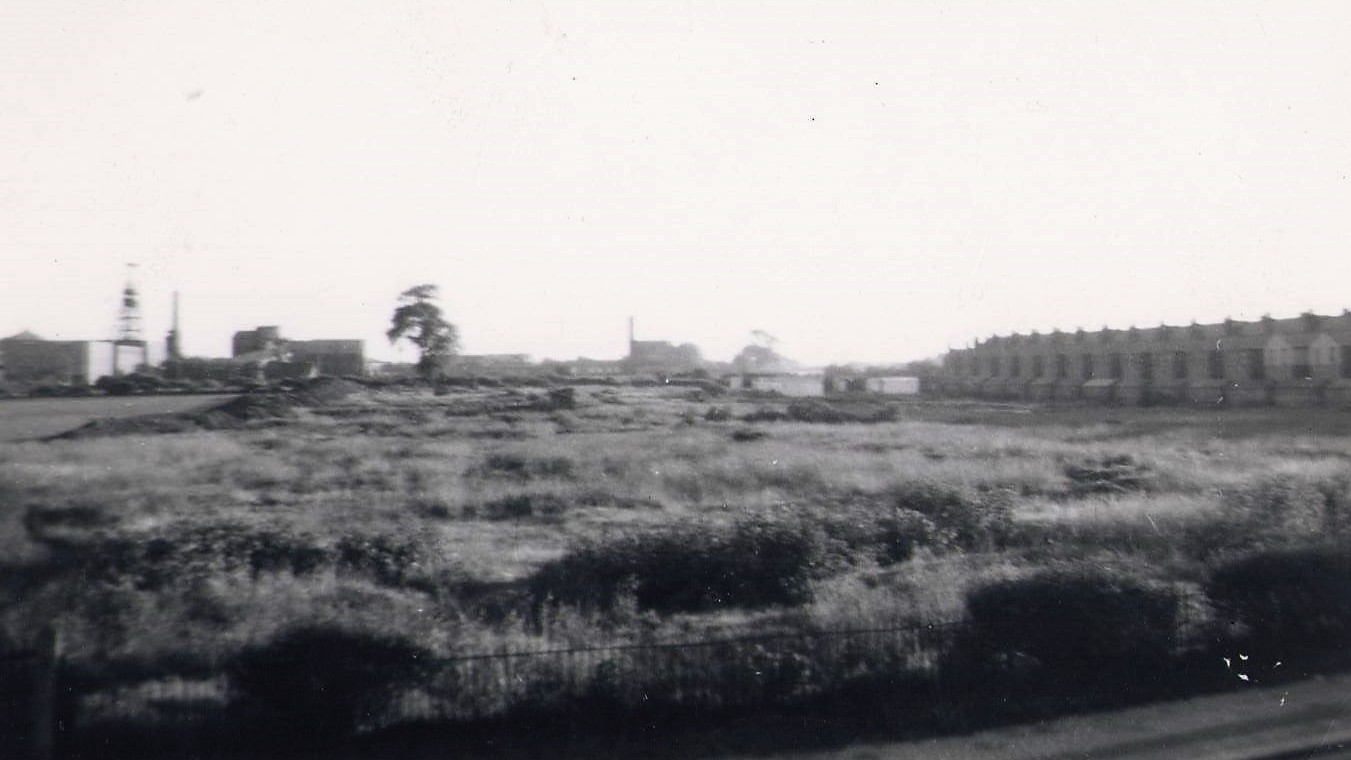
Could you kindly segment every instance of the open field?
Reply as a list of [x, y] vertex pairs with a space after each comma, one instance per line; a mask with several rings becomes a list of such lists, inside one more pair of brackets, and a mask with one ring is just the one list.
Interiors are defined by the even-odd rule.
[[0, 442], [8, 442], [39, 439], [65, 432], [97, 419], [115, 419], [151, 414], [168, 414], [198, 411], [217, 406], [232, 397], [227, 395], [192, 395], [188, 396], [128, 396], [114, 397], [7, 399], [0, 400]]
[[[7, 585], [0, 640], [30, 641], [47, 625], [58, 629], [71, 667], [143, 682], [205, 677], [193, 699], [222, 702], [241, 689], [266, 703], [271, 682], [248, 687], [251, 672], [273, 672], [286, 646], [335, 647], [350, 657], [459, 664], [457, 687], [419, 671], [378, 687], [435, 715], [495, 715], [554, 706], [580, 692], [622, 703], [633, 695], [613, 669], [637, 667], [630, 647], [763, 636], [802, 637], [841, 631], [961, 630], [957, 639], [905, 639], [907, 679], [954, 672], [1061, 673], [1064, 688], [1102, 688], [1082, 679], [1088, 670], [1127, 681], [1199, 648], [1243, 644], [1247, 653], [1295, 662], [1301, 647], [1342, 636], [1351, 614], [1347, 590], [1309, 591], [1270, 614], [1262, 600], [1285, 593], [1273, 586], [1245, 597], [1247, 578], [1346, 568], [1336, 547], [1351, 529], [1351, 415], [1341, 411], [1039, 408], [968, 403], [789, 400], [731, 395], [695, 386], [443, 389], [362, 386], [337, 381], [283, 398], [245, 397], [233, 426], [151, 435], [105, 426], [66, 440], [0, 443], [0, 581]], [[756, 692], [778, 700], [816, 698], [898, 668], [897, 652], [813, 641], [806, 649], [747, 645], [757, 670], [785, 678]], [[599, 655], [514, 664], [521, 689], [476, 698], [464, 659], [497, 653], [570, 650], [611, 646]], [[666, 665], [639, 697], [723, 702]], [[724, 661], [700, 655], [703, 670], [728, 668]], [[228, 670], [235, 692], [211, 679]]]

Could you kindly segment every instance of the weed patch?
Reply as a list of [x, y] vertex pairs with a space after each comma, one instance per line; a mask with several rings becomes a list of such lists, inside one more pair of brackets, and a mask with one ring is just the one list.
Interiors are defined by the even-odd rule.
[[1118, 455], [1064, 465], [1064, 473], [1070, 483], [1070, 496], [1081, 497], [1087, 495], [1116, 494], [1147, 490], [1153, 486], [1153, 478], [1147, 467], [1139, 463], [1129, 455]]
[[1351, 551], [1342, 546], [1317, 546], [1261, 552], [1229, 562], [1215, 571], [1205, 591], [1240, 630], [1239, 635], [1266, 653], [1279, 654], [1281, 650], [1344, 647], [1351, 636]]
[[584, 546], [541, 568], [533, 580], [533, 596], [542, 602], [549, 599], [586, 608], [609, 610], [627, 594], [633, 595], [639, 608], [663, 613], [700, 612], [731, 607], [756, 608], [774, 605], [795, 605], [811, 600], [811, 583], [823, 554], [820, 538], [804, 526], [751, 519], [726, 527], [707, 525], [688, 526], [604, 541]]
[[326, 743], [353, 735], [367, 716], [378, 715], [399, 686], [414, 682], [426, 672], [430, 657], [429, 653], [396, 636], [354, 632], [329, 627], [304, 627], [286, 632], [263, 645], [244, 650], [226, 666], [232, 686], [242, 695], [242, 709], [253, 712], [261, 730], [273, 734], [274, 741], [288, 736], [306, 743]]
[[968, 643], [987, 666], [1002, 670], [1033, 667], [1058, 680], [1074, 681], [1107, 679], [1107, 683], [1157, 672], [1168, 660], [1177, 626], [1178, 601], [1171, 590], [1093, 568], [1072, 568], [1064, 570], [1047, 570], [1027, 578], [993, 583], [973, 590], [967, 597], [971, 639]]

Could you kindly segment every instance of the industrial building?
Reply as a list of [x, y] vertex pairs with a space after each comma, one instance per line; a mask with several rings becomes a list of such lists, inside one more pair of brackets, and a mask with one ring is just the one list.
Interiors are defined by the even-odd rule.
[[62, 340], [46, 340], [31, 332], [24, 331], [0, 340], [0, 381], [9, 386], [21, 388], [45, 385], [92, 385], [99, 377], [131, 373], [143, 368], [144, 355], [124, 351], [118, 352], [114, 341]]
[[257, 364], [268, 379], [287, 377], [301, 377], [313, 375], [358, 376], [366, 374], [366, 362], [364, 352], [364, 341], [357, 339], [292, 340], [281, 337], [279, 326], [267, 325], [250, 330], [236, 332], [232, 338], [232, 362], [239, 364]]
[[819, 372], [783, 373], [741, 374], [730, 375], [725, 378], [729, 388], [736, 390], [751, 390], [782, 395], [790, 397], [814, 397], [826, 395], [827, 381], [825, 375]]
[[629, 353], [623, 361], [625, 370], [628, 374], [665, 376], [688, 373], [701, 369], [704, 364], [702, 357], [697, 346], [687, 343], [676, 345], [667, 341], [635, 340], [634, 321], [630, 317], [629, 324]]
[[1221, 323], [1136, 329], [1016, 334], [979, 341], [973, 347], [948, 353], [941, 372], [933, 379], [932, 390], [940, 395], [1035, 401], [1079, 401], [1126, 404], [1161, 404], [1166, 403], [1306, 405], [1351, 403], [1351, 310], [1334, 317], [1309, 313], [1286, 319], [1265, 318], [1251, 322], [1228, 320]]

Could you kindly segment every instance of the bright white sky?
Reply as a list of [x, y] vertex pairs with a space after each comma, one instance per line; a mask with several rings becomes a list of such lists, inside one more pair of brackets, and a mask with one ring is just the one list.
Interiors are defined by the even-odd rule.
[[369, 356], [412, 359], [382, 337], [398, 292], [421, 282], [438, 283], [467, 353], [519, 352], [554, 358], [623, 356], [629, 314], [642, 338], [698, 343], [707, 358], [729, 359], [758, 328], [780, 337], [782, 352], [808, 363], [925, 358], [995, 333], [1252, 318], [1351, 308], [1351, 44], [1351, 2], [916, 2], [399, 0], [289, 2], [5, 0], [0, 14], [0, 336], [28, 328], [50, 339], [110, 337], [128, 260], [138, 262], [147, 337], [162, 346], [173, 290], [181, 291], [185, 350], [226, 356], [233, 331], [277, 323], [289, 338], [364, 337]]

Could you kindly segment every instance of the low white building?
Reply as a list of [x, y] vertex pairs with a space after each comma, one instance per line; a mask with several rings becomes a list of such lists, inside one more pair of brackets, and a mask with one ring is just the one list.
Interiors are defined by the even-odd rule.
[[866, 377], [866, 392], [885, 395], [917, 395], [920, 391], [920, 381], [917, 377], [895, 376], [886, 376], [882, 377]]
[[806, 373], [798, 374], [782, 373], [784, 374], [746, 375], [734, 375], [729, 377], [729, 385], [734, 390], [751, 390], [776, 393], [790, 397], [813, 397], [825, 395], [825, 387], [826, 381], [824, 375], [819, 373]]

